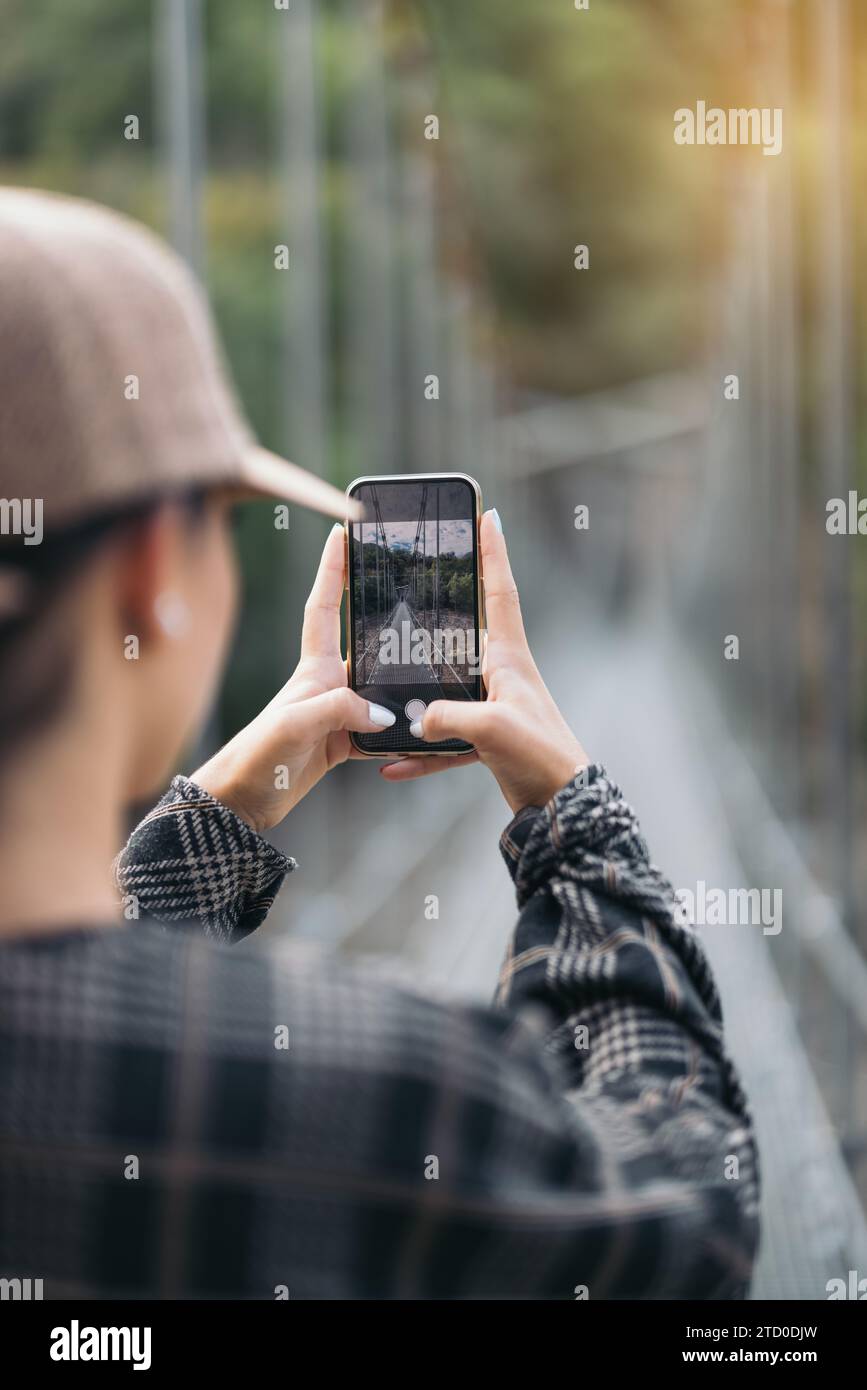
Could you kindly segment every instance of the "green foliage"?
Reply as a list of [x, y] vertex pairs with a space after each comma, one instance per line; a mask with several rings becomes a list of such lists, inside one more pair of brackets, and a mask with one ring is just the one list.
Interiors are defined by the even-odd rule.
[[454, 572], [449, 579], [447, 589], [448, 606], [459, 612], [471, 613], [473, 609], [474, 598], [473, 594], [472, 571], [469, 569], [462, 573]]
[[[703, 325], [696, 309], [697, 272], [720, 259], [725, 225], [718, 215], [720, 161], [696, 160], [673, 144], [672, 111], [703, 93], [728, 106], [749, 95], [745, 19], [749, 7], [737, 0], [713, 4], [697, 0], [608, 0], [584, 15], [560, 0], [538, 0], [532, 5], [430, 0], [423, 8], [431, 27], [442, 77], [441, 126], [456, 135], [441, 156], [449, 198], [447, 257], [460, 265], [467, 242], [495, 300], [500, 351], [511, 378], [533, 389], [569, 393], [643, 375], [689, 359], [701, 342]], [[590, 247], [590, 270], [573, 269], [573, 246]]]
[[55, 160], [71, 166], [86, 166], [94, 160], [117, 155], [122, 145], [122, 125], [125, 114], [136, 113], [142, 121], [142, 144], [153, 144], [153, 59], [150, 6], [138, 0], [49, 0], [0, 0], [0, 160]]

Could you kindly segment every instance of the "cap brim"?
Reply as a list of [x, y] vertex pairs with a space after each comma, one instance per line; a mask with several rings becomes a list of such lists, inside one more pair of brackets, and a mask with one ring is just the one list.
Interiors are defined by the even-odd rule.
[[239, 481], [239, 492], [244, 497], [266, 497], [284, 499], [339, 519], [364, 520], [364, 509], [362, 505], [319, 477], [255, 444], [247, 450], [244, 459], [242, 475]]

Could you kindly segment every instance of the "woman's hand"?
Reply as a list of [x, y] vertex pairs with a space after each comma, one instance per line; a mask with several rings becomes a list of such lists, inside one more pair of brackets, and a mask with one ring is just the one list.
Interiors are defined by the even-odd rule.
[[474, 744], [474, 754], [403, 758], [382, 768], [381, 775], [389, 781], [404, 781], [479, 760], [491, 769], [513, 813], [528, 805], [542, 806], [590, 760], [564, 720], [545, 685], [531, 655], [524, 630], [517, 591], [510, 567], [505, 544], [495, 513], [487, 511], [481, 522], [481, 547], [487, 626], [484, 674], [488, 695], [486, 702], [439, 700], [428, 705], [419, 724], [410, 730], [425, 741], [433, 742], [456, 737]]
[[299, 664], [289, 681], [260, 714], [193, 775], [192, 780], [235, 812], [258, 833], [277, 825], [328, 770], [347, 759], [352, 751], [348, 731], [375, 733], [394, 723], [394, 715], [385, 708], [369, 703], [347, 688], [347, 674], [340, 648], [340, 608], [344, 587], [344, 530], [338, 523], [327, 539], [316, 579], [306, 604]]

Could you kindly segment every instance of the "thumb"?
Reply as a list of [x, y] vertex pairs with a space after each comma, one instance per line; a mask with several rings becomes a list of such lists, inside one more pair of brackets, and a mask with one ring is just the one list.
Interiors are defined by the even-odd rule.
[[298, 731], [311, 742], [317, 742], [331, 733], [342, 730], [368, 733], [379, 732], [395, 723], [395, 715], [385, 707], [367, 701], [348, 688], [342, 687], [308, 699], [293, 707], [293, 723]]
[[425, 742], [431, 743], [457, 737], [476, 746], [489, 742], [486, 736], [490, 728], [492, 710], [485, 702], [462, 700], [438, 700], [428, 705], [421, 719], [411, 726], [411, 732]]

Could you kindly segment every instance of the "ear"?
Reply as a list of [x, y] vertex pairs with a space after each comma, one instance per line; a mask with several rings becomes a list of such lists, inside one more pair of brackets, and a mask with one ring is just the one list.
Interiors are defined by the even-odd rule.
[[115, 581], [120, 613], [127, 630], [150, 642], [163, 640], [166, 634], [160, 611], [161, 598], [175, 588], [178, 582], [181, 551], [180, 521], [175, 508], [163, 505], [125, 529], [115, 543]]

